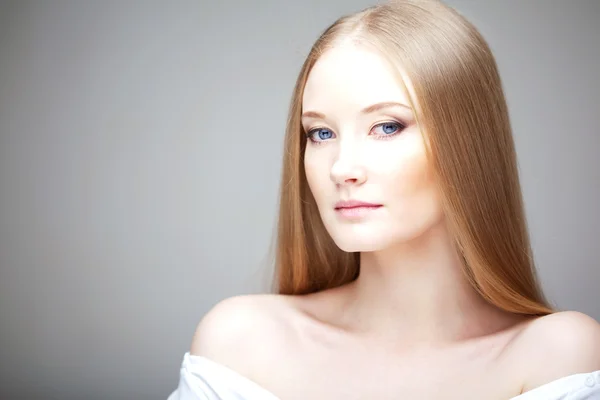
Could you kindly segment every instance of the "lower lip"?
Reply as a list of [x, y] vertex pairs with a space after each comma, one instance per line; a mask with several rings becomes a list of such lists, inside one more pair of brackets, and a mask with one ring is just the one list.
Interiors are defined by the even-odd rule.
[[341, 208], [335, 209], [336, 213], [344, 217], [349, 218], [353, 218], [362, 217], [368, 215], [369, 213], [382, 207], [381, 204], [377, 206], [365, 206], [346, 208]]

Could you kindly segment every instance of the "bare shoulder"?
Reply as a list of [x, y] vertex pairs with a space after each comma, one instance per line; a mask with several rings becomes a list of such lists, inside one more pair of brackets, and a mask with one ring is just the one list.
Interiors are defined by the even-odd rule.
[[600, 369], [600, 324], [593, 318], [583, 313], [575, 311], [562, 311], [545, 316], [537, 318], [528, 324], [518, 339], [518, 346], [520, 357], [527, 366], [528, 375], [523, 390], [529, 390], [565, 376], [581, 373], [595, 371]]
[[285, 300], [285, 296], [270, 294], [255, 294], [249, 295], [234, 296], [221, 301], [206, 313], [197, 326], [192, 339], [190, 354], [206, 357], [242, 372], [253, 367], [250, 362], [254, 363], [260, 362], [260, 358], [268, 358], [271, 353], [278, 351], [280, 346], [284, 345], [287, 326], [286, 321], [288, 313], [293, 311]]

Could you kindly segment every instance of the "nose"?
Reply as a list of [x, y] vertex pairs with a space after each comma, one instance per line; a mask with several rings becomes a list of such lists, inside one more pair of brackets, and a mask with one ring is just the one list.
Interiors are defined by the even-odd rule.
[[338, 185], [342, 186], [355, 185], [359, 185], [365, 182], [366, 178], [366, 172], [364, 166], [360, 164], [354, 148], [347, 146], [340, 149], [338, 156], [331, 169], [330, 174], [332, 181]]

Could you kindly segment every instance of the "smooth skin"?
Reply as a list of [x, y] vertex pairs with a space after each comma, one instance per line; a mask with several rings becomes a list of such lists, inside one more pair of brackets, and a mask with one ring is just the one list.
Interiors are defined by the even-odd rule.
[[[303, 98], [303, 127], [309, 138], [305, 154], [306, 176], [325, 226], [336, 244], [345, 251], [361, 252], [361, 273], [357, 280], [341, 287], [303, 296], [267, 295], [236, 296], [220, 302], [202, 318], [193, 339], [190, 353], [207, 357], [245, 376], [282, 399], [493, 399], [504, 400], [564, 376], [600, 369], [600, 326], [593, 318], [578, 312], [568, 311], [537, 318], [527, 318], [502, 311], [484, 301], [460, 274], [459, 260], [452, 247], [432, 173], [425, 156], [425, 144], [401, 85], [391, 67], [378, 53], [349, 40], [325, 52], [310, 72]], [[334, 209], [335, 202], [352, 199], [383, 205], [359, 218], [346, 218]]]

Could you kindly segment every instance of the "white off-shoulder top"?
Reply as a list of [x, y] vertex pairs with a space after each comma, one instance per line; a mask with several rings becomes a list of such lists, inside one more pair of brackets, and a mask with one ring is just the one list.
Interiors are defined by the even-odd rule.
[[[169, 396], [167, 400], [281, 400], [275, 395], [248, 378], [229, 368], [205, 357], [192, 355], [186, 351], [181, 367], [178, 387]], [[538, 387], [525, 393], [507, 400], [600, 400], [600, 370], [592, 372], [575, 374], [563, 377]]]

